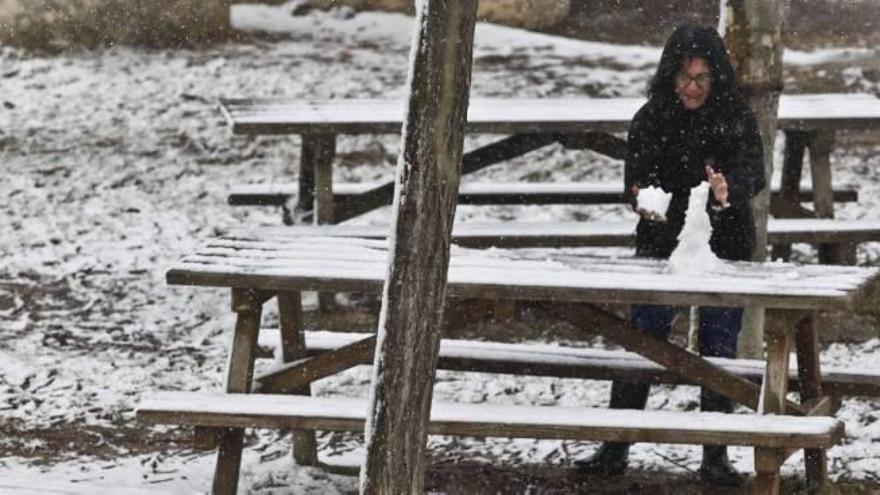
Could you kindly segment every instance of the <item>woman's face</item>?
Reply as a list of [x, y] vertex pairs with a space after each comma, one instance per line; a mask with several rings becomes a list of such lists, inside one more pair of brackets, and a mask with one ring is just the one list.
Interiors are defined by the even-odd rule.
[[705, 59], [701, 57], [690, 57], [683, 60], [679, 69], [675, 76], [675, 92], [684, 107], [689, 110], [696, 110], [704, 105], [709, 95], [711, 87], [711, 74]]

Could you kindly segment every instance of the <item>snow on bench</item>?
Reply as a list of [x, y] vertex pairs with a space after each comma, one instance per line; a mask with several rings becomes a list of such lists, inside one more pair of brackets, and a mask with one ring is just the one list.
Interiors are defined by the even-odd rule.
[[[668, 443], [734, 445], [780, 448], [827, 448], [838, 444], [844, 436], [844, 426], [841, 421], [828, 417], [803, 417], [695, 412], [615, 410], [592, 408], [433, 403], [428, 433], [439, 435]], [[138, 420], [152, 424], [169, 424], [208, 427], [300, 429], [362, 432], [364, 427], [367, 401], [353, 398], [182, 392], [164, 392], [143, 399], [136, 413]]]
[[[547, 344], [517, 344], [464, 340], [442, 339], [437, 369], [447, 370], [602, 380], [621, 379], [651, 383], [680, 384], [686, 383], [678, 374], [635, 353], [617, 350], [565, 347]], [[822, 386], [825, 393], [837, 397], [860, 396], [880, 397], [880, 370], [866, 368], [822, 366]], [[366, 333], [311, 331], [304, 333], [309, 355], [315, 355], [351, 344], [371, 335]], [[761, 382], [765, 365], [764, 360], [707, 358], [713, 363], [733, 373], [756, 382]], [[281, 344], [278, 329], [262, 328], [259, 335], [260, 349], [272, 352]], [[790, 384], [796, 389], [799, 383], [797, 364], [793, 362], [789, 370]], [[361, 364], [371, 364], [371, 358]]]
[[[453, 243], [463, 247], [489, 247], [493, 246], [511, 248], [540, 247], [608, 247], [633, 245], [636, 223], [632, 221], [613, 222], [508, 222], [486, 223], [456, 223], [453, 228]], [[797, 219], [770, 219], [768, 225], [769, 243], [842, 243], [853, 244], [872, 241], [880, 241], [880, 220]], [[372, 239], [384, 239], [390, 230], [389, 225], [357, 225], [335, 224], [331, 225], [295, 225], [287, 227], [290, 235], [344, 237], [356, 237]]]
[[[545, 183], [516, 183], [462, 183], [459, 189], [458, 203], [474, 205], [507, 204], [607, 204], [624, 203], [620, 184], [573, 182]], [[236, 185], [231, 187], [228, 199], [229, 205], [252, 206], [282, 206], [295, 196], [299, 186], [293, 183], [277, 183], [275, 184], [258, 184]], [[380, 183], [333, 183], [333, 196], [344, 201], [356, 201], [358, 197], [384, 184]], [[858, 200], [858, 192], [852, 189], [834, 189], [833, 194], [834, 202], [854, 202]], [[799, 192], [799, 200], [804, 203], [813, 201], [812, 188], [806, 187]], [[773, 196], [779, 196], [779, 188], [774, 187]]]

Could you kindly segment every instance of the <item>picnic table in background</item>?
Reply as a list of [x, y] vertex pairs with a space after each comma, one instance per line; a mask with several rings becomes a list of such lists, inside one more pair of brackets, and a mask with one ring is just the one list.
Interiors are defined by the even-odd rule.
[[[298, 134], [303, 138], [297, 188], [286, 193], [296, 197], [295, 215], [313, 214], [314, 223], [337, 223], [390, 203], [394, 183], [381, 184], [349, 197], [334, 195], [332, 168], [338, 134], [399, 134], [405, 109], [403, 99], [351, 99], [317, 100], [280, 98], [221, 99], [222, 108], [235, 134]], [[626, 142], [615, 134], [625, 132], [632, 117], [645, 100], [641, 98], [473, 98], [469, 105], [467, 131], [471, 133], [504, 134], [509, 136], [465, 154], [461, 174], [467, 175], [493, 164], [505, 161], [557, 142], [569, 148], [588, 149], [622, 160]], [[786, 135], [785, 159], [783, 165], [781, 186], [770, 212], [777, 217], [833, 217], [835, 196], [830, 165], [830, 157], [837, 130], [880, 129], [880, 99], [870, 94], [781, 94], [777, 125]], [[802, 208], [801, 181], [805, 148], [810, 150], [813, 211]], [[495, 198], [505, 197], [497, 184], [494, 188]], [[294, 222], [295, 218], [288, 216], [285, 221]], [[343, 204], [334, 206], [336, 199]]]
[[[774, 263], [724, 262], [719, 268], [691, 273], [671, 273], [665, 260], [599, 256], [568, 249], [480, 250], [453, 248], [447, 290], [449, 297], [473, 297], [536, 302], [550, 306], [576, 326], [601, 335], [681, 376], [684, 381], [705, 386], [761, 413], [803, 416], [763, 424], [756, 430], [748, 416], [736, 415], [708, 419], [695, 412], [628, 411], [625, 419], [603, 410], [587, 409], [575, 418], [574, 411], [553, 412], [553, 408], [533, 408], [526, 411], [447, 404], [436, 411], [431, 432], [462, 435], [487, 434], [550, 438], [754, 445], [758, 483], [767, 494], [778, 484], [780, 466], [797, 448], [807, 448], [807, 475], [819, 484], [827, 481], [825, 449], [841, 441], [841, 422], [799, 422], [831, 414], [835, 406], [823, 390], [818, 345], [817, 311], [877, 312], [880, 295], [880, 268]], [[227, 374], [227, 394], [258, 392], [250, 397], [180, 393], [145, 400], [137, 413], [142, 420], [155, 423], [186, 424], [219, 429], [217, 477], [238, 471], [244, 427], [293, 427], [295, 431], [294, 450], [298, 460], [315, 463], [315, 443], [306, 430], [362, 428], [361, 403], [304, 397], [278, 398], [278, 392], [308, 395], [310, 382], [364, 362], [374, 352], [374, 335], [307, 359], [299, 293], [310, 290], [379, 293], [385, 280], [388, 260], [388, 240], [299, 235], [293, 228], [247, 228], [210, 240], [167, 272], [169, 284], [232, 289], [232, 309], [237, 315]], [[770, 325], [765, 331], [766, 355], [761, 386], [713, 362], [625, 325], [609, 329], [589, 316], [582, 305], [591, 303], [738, 306], [765, 305]], [[263, 305], [274, 297], [278, 300], [284, 365], [252, 379]], [[800, 404], [786, 399], [790, 377], [789, 354], [793, 346], [797, 352]]]

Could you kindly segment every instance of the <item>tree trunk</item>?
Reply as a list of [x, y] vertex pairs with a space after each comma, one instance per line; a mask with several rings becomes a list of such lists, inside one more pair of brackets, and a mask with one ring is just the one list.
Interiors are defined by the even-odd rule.
[[384, 288], [366, 430], [366, 457], [361, 470], [360, 493], [423, 493], [427, 433], [426, 428], [430, 412], [449, 259], [449, 247], [458, 191], [470, 80], [476, 3], [470, 0], [420, 0], [417, 6], [416, 31], [411, 51], [410, 95], [397, 171], [389, 269]]
[[[757, 119], [763, 141], [764, 157], [764, 175], [767, 186], [753, 201], [757, 234], [757, 244], [753, 259], [757, 261], [765, 261], [767, 254], [767, 226], [770, 184], [773, 168], [773, 156], [779, 96], [782, 89], [782, 57], [783, 51], [782, 32], [787, 0], [721, 0], [720, 27], [742, 88]], [[762, 352], [764, 312], [762, 307], [748, 307], [745, 312], [740, 340], [740, 355], [744, 357], [760, 357]]]

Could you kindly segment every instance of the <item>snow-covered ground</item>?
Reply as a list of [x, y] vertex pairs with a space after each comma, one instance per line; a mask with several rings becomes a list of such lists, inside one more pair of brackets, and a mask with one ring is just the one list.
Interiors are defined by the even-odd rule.
[[[140, 428], [132, 416], [139, 394], [159, 390], [218, 390], [222, 384], [231, 318], [227, 292], [165, 286], [164, 269], [206, 237], [244, 222], [278, 224], [278, 211], [227, 207], [224, 196], [229, 185], [242, 182], [289, 181], [300, 151], [296, 137], [231, 137], [216, 104], [220, 97], [270, 96], [319, 97], [403, 97], [412, 21], [406, 16], [337, 10], [292, 17], [278, 7], [236, 5], [232, 11], [236, 27], [263, 35], [203, 51], [149, 51], [127, 48], [46, 58], [0, 47], [0, 286], [0, 452], [15, 454], [0, 458], [0, 493], [13, 492], [14, 483], [45, 486], [75, 482], [183, 493], [209, 491], [214, 456], [191, 452], [174, 429]], [[659, 48], [583, 42], [484, 24], [477, 28], [472, 94], [476, 96], [641, 96], [659, 54]], [[435, 390], [437, 401], [599, 406], [607, 401], [607, 383], [440, 372]], [[274, 431], [259, 431], [249, 438], [240, 488], [255, 493], [342, 493], [356, 490], [357, 477], [292, 466], [288, 438]], [[464, 459], [517, 467], [535, 464], [565, 465], [592, 452], [594, 443], [524, 440], [431, 437], [429, 450], [436, 459]], [[622, 164], [589, 152], [565, 150], [555, 145], [479, 173], [481, 180], [526, 181], [621, 181]], [[850, 440], [829, 452], [832, 478], [873, 481], [880, 466], [880, 425], [875, 414], [877, 401], [847, 400], [839, 416], [846, 421]], [[866, 145], [838, 147], [833, 156], [835, 183], [858, 188], [861, 201], [839, 208], [843, 218], [877, 217], [880, 194], [880, 147], [870, 139]], [[341, 137], [336, 179], [355, 182], [391, 178], [399, 136]], [[524, 219], [528, 221], [614, 219], [628, 214], [622, 207], [460, 207], [457, 221]], [[633, 448], [633, 467], [685, 474], [699, 465], [699, 447], [644, 444]], [[321, 460], [339, 466], [358, 466], [363, 449], [356, 435], [328, 433], [319, 436]], [[871, 366], [880, 363], [877, 338], [859, 344], [833, 344], [822, 356], [826, 363]], [[367, 396], [369, 369], [360, 367], [315, 384], [317, 395]], [[655, 387], [648, 406], [687, 410], [696, 406], [696, 389]], [[807, 65], [861, 55], [860, 49], [785, 53], [793, 64]], [[875, 81], [857, 67], [843, 71], [841, 89], [880, 92]], [[739, 469], [751, 470], [751, 450], [737, 447], [731, 452]], [[875, 263], [879, 247], [870, 243], [859, 248], [860, 263]], [[384, 209], [356, 221], [381, 222], [388, 216]], [[468, 148], [491, 141], [493, 136], [468, 137]], [[783, 472], [802, 472], [802, 462], [790, 461]], [[812, 249], [801, 247], [798, 259], [812, 260]]]

